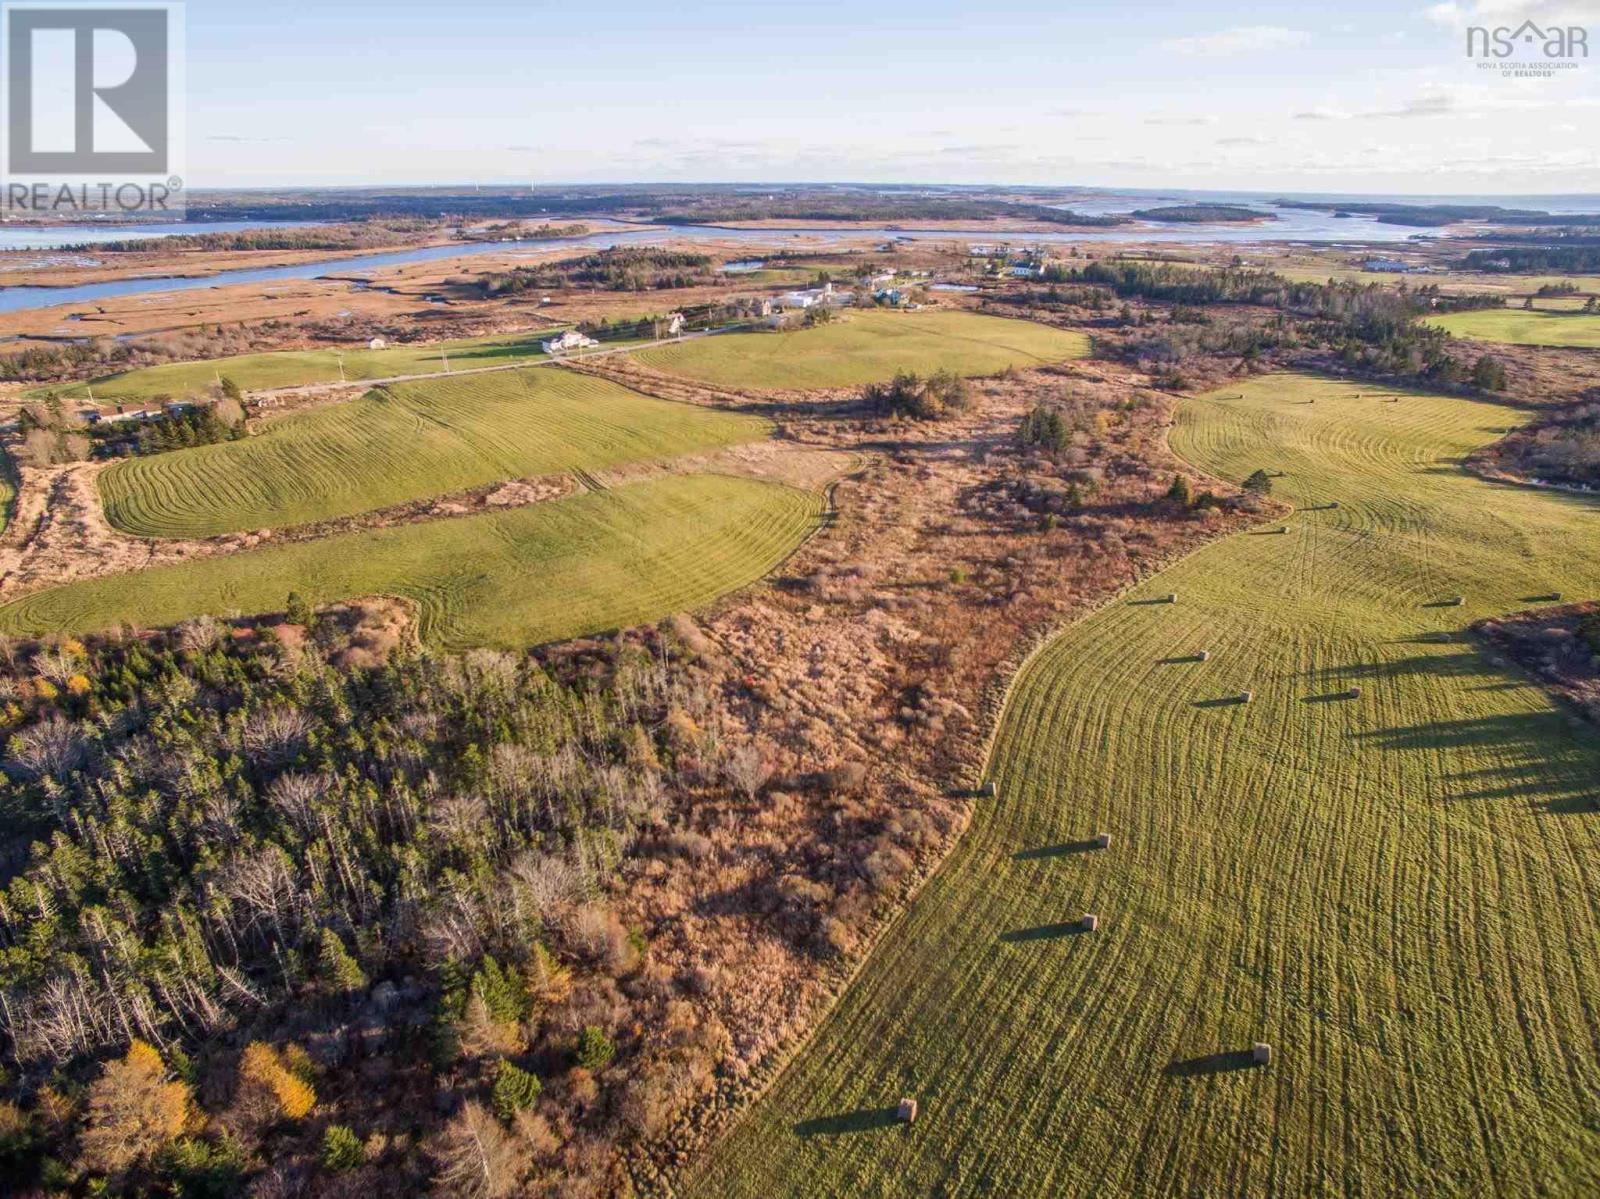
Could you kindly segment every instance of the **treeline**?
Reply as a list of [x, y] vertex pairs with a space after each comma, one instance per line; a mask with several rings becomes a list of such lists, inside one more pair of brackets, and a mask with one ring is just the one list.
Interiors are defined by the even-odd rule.
[[1462, 258], [1460, 265], [1469, 270], [1509, 273], [1580, 273], [1600, 272], [1600, 238], [1580, 239], [1581, 244], [1551, 244], [1473, 250]]
[[1129, 223], [1123, 215], [1092, 216], [1046, 205], [1004, 201], [948, 198], [909, 198], [862, 195], [845, 198], [831, 195], [766, 198], [732, 197], [661, 209], [655, 217], [666, 224], [712, 224], [774, 220], [829, 222], [897, 222], [915, 220], [960, 221], [1014, 219], [1080, 226], [1109, 227]]
[[652, 248], [617, 247], [571, 259], [486, 275], [482, 285], [488, 298], [512, 296], [530, 291], [582, 286], [605, 290], [632, 291], [683, 288], [717, 282], [712, 257], [703, 254]]
[[[1141, 325], [1126, 352], [1143, 361], [1174, 367], [1197, 353], [1235, 353], [1250, 360], [1271, 349], [1321, 349], [1333, 353], [1343, 365], [1356, 369], [1450, 385], [1472, 385], [1495, 391], [1504, 385], [1503, 369], [1497, 362], [1468, 364], [1449, 353], [1450, 334], [1419, 322], [1423, 314], [1503, 306], [1503, 297], [1488, 295], [1444, 295], [1435, 284], [1413, 289], [1344, 281], [1296, 282], [1266, 271], [1243, 269], [1198, 270], [1169, 264], [1125, 261], [1096, 261], [1080, 267], [1052, 263], [1045, 278], [1078, 287], [1094, 286], [1120, 297], [1175, 305], [1169, 322]], [[1220, 319], [1202, 306], [1234, 303], [1277, 310], [1280, 315], [1271, 321]], [[1128, 311], [1124, 323], [1140, 324]]]
[[1146, 220], [1171, 223], [1246, 222], [1277, 219], [1276, 215], [1240, 206], [1224, 205], [1185, 205], [1160, 207], [1133, 211], [1132, 216]]
[[[234, 629], [203, 618], [156, 638], [2, 647], [0, 718], [9, 734], [0, 786], [0, 1045], [14, 1068], [0, 1078], [0, 1171], [15, 1185], [176, 1194], [185, 1170], [225, 1161], [228, 1185], [204, 1194], [239, 1194], [249, 1174], [299, 1180], [357, 1169], [405, 1194], [502, 1195], [566, 1178], [571, 1195], [611, 1194], [614, 1142], [659, 1131], [678, 1106], [706, 1090], [727, 1035], [682, 989], [692, 983], [650, 969], [648, 944], [620, 921], [607, 896], [620, 887], [619, 864], [682, 798], [721, 786], [759, 789], [763, 767], [718, 737], [710, 690], [683, 650], [662, 637], [556, 651], [544, 661], [488, 651], [444, 658], [398, 649], [382, 666], [331, 667], [348, 630], [291, 595], [288, 625]], [[664, 855], [707, 853], [709, 842], [686, 833], [658, 845]], [[175, 1085], [188, 1115], [171, 1119]], [[341, 1128], [330, 1156], [325, 1125]]]
[[238, 231], [175, 235], [170, 237], [141, 238], [87, 244], [73, 248], [77, 250], [113, 253], [139, 253], [161, 251], [258, 251], [337, 250], [379, 248], [404, 244], [440, 230], [438, 222], [418, 220], [365, 221], [350, 224], [247, 229]]
[[88, 426], [86, 430], [96, 457], [145, 456], [244, 438], [246, 432], [243, 406], [236, 397], [221, 400], [168, 407], [143, 421], [101, 422]]
[[1434, 227], [1467, 221], [1523, 224], [1534, 223], [1594, 223], [1598, 218], [1590, 216], [1555, 216], [1538, 209], [1513, 209], [1498, 205], [1472, 205], [1456, 204], [1416, 205], [1388, 202], [1351, 202], [1295, 201], [1281, 199], [1273, 202], [1281, 208], [1332, 212], [1338, 215], [1360, 214], [1373, 217], [1381, 223], [1421, 227]]
[[106, 338], [97, 338], [92, 340], [32, 345], [16, 352], [0, 355], [0, 382], [30, 382], [49, 381], [89, 372], [104, 372], [106, 368], [122, 370], [133, 363], [137, 353], [131, 345]]

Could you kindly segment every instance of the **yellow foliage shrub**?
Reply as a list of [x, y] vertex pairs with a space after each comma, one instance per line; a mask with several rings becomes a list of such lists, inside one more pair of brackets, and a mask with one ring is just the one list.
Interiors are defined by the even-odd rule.
[[90, 680], [82, 674], [75, 674], [68, 679], [67, 689], [72, 695], [80, 696], [87, 694], [91, 688]]
[[309, 1113], [316, 1103], [315, 1089], [304, 1079], [296, 1076], [279, 1052], [264, 1042], [252, 1042], [245, 1050], [240, 1067], [242, 1077], [263, 1087], [273, 1095], [283, 1115], [291, 1119], [299, 1119]]

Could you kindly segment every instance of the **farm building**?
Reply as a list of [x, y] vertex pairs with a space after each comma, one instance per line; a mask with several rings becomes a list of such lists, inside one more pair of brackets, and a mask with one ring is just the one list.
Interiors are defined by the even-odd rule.
[[386, 339], [382, 337], [372, 337], [367, 344], [369, 350], [381, 350], [387, 347]]
[[543, 342], [542, 347], [547, 354], [556, 354], [598, 346], [598, 341], [574, 330], [569, 330], [556, 337]]

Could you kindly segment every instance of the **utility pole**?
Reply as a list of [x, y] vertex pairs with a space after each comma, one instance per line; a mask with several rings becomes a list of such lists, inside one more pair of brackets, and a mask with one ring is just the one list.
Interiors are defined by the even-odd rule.
[[450, 366], [448, 360], [448, 353], [441, 346], [441, 355], [443, 360], [444, 370], [446, 374], [450, 373]]
[[336, 356], [339, 368], [341, 385], [347, 382], [345, 372], [342, 352], [336, 352]]

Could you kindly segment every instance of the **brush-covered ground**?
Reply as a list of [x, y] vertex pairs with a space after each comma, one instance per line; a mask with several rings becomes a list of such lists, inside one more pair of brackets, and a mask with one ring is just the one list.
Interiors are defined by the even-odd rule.
[[[991, 753], [999, 798], [979, 805], [961, 845], [876, 950], [807, 1049], [699, 1170], [688, 1193], [703, 1196], [905, 1196], [1149, 1194], [1590, 1194], [1600, 1187], [1600, 1058], [1592, 999], [1600, 990], [1600, 909], [1595, 905], [1600, 741], [1518, 672], [1463, 635], [1470, 623], [1552, 593], [1593, 594], [1600, 582], [1594, 499], [1490, 484], [1458, 466], [1517, 415], [1492, 403], [1370, 389], [1280, 374], [1184, 402], [1172, 441], [1188, 460], [1227, 479], [1276, 469], [1275, 494], [1298, 509], [1287, 521], [1213, 543], [1047, 643], [1018, 676]], [[918, 1097], [922, 1115], [909, 1127], [893, 1119], [900, 1096]], [[1270, 1066], [1249, 1064], [1256, 1041], [1273, 1046]], [[1075, 932], [1082, 913], [1099, 915], [1098, 931]]]

